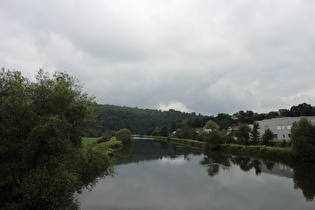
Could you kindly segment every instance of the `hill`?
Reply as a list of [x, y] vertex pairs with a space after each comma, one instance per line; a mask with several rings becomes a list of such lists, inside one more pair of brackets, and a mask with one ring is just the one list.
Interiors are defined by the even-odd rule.
[[154, 128], [160, 126], [171, 126], [172, 122], [180, 121], [188, 119], [194, 119], [199, 116], [194, 113], [188, 113], [177, 111], [173, 109], [166, 111], [157, 110], [151, 109], [145, 109], [126, 107], [119, 106], [106, 104], [95, 104], [95, 112], [97, 119], [97, 125], [94, 129], [94, 135], [98, 136], [107, 130], [112, 130], [116, 131], [123, 128], [127, 128], [133, 133], [142, 134], [146, 134], [147, 129]]

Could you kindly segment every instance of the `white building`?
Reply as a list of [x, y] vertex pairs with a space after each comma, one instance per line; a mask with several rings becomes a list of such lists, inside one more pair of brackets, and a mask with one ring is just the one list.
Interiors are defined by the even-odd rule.
[[[283, 117], [285, 118], [280, 118], [266, 119], [261, 121], [257, 121], [259, 124], [259, 128], [260, 136], [262, 136], [265, 132], [265, 130], [269, 128], [273, 133], [274, 135], [274, 141], [290, 140], [291, 134], [291, 128], [293, 125], [295, 123], [299, 121], [301, 117]], [[313, 124], [315, 124], [315, 116], [310, 116], [312, 117], [305, 117], [308, 118], [311, 122]]]

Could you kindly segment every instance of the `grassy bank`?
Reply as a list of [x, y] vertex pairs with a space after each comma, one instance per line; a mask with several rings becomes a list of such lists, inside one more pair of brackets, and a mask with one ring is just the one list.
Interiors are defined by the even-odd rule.
[[269, 159], [284, 162], [292, 161], [294, 159], [292, 149], [289, 147], [285, 148], [279, 147], [271, 147], [260, 145], [253, 145], [247, 146], [243, 145], [231, 144], [224, 144], [220, 146], [220, 151], [224, 153], [230, 154], [255, 158]]
[[[279, 147], [271, 147], [260, 145], [253, 145], [245, 146], [247, 145], [229, 144], [222, 144], [220, 147], [220, 152], [232, 155], [243, 156], [254, 158], [268, 159], [269, 160], [284, 162], [289, 162], [293, 160], [294, 160], [293, 152], [292, 151], [291, 147], [285, 147], [287, 148]], [[160, 137], [151, 137], [171, 142], [177, 144], [185, 145], [191, 147], [200, 149], [204, 150], [205, 148], [205, 142], [202, 142], [194, 140], [176, 138]]]
[[82, 139], [82, 144], [84, 148], [96, 149], [102, 151], [106, 152], [110, 152], [113, 150], [114, 150], [118, 149], [122, 147], [122, 142], [113, 138], [110, 141], [99, 143], [96, 142], [101, 138], [99, 137], [85, 137], [83, 138]]
[[156, 136], [145, 136], [148, 137], [153, 138], [170, 142], [175, 144], [179, 144], [187, 146], [194, 148], [200, 149], [204, 150], [205, 143], [200, 141], [187, 139], [175, 138]]

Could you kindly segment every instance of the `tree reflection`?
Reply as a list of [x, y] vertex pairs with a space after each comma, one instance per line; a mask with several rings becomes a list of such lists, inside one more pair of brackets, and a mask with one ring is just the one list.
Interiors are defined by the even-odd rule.
[[203, 160], [200, 161], [200, 164], [208, 167], [207, 171], [209, 176], [213, 177], [214, 176], [219, 174], [220, 170], [221, 169], [225, 170], [229, 168], [231, 166], [230, 161], [230, 157], [217, 152], [213, 152], [211, 153], [207, 153], [206, 157], [205, 155], [203, 159]]
[[314, 173], [315, 175], [315, 169], [314, 164], [308, 163], [298, 163], [300, 164], [295, 164], [293, 167], [294, 173], [293, 177], [294, 187], [296, 189], [301, 189], [303, 193], [303, 194], [307, 201], [314, 201], [315, 193], [315, 178]]
[[[244, 157], [223, 155], [222, 153], [213, 152], [211, 153], [207, 153], [200, 162], [200, 164], [207, 167], [207, 172], [210, 177], [213, 177], [219, 174], [221, 169], [226, 170], [233, 164], [239, 166], [242, 171], [247, 172], [254, 168], [256, 175], [260, 175], [262, 172], [269, 173], [279, 176], [286, 176], [291, 178], [290, 174], [293, 175], [293, 181], [295, 189], [301, 189], [306, 201], [314, 201], [315, 193], [315, 170], [314, 163], [303, 163], [299, 162], [283, 164], [277, 164], [278, 167], [275, 168], [276, 163], [270, 161], [253, 159]], [[262, 165], [266, 165], [264, 171]]]
[[130, 156], [132, 154], [134, 145], [133, 143], [127, 143], [129, 144], [124, 144], [122, 148], [116, 152], [117, 155], [121, 157], [126, 158]]
[[275, 163], [268, 161], [263, 161], [263, 162], [265, 165], [267, 169], [272, 170], [275, 164]]

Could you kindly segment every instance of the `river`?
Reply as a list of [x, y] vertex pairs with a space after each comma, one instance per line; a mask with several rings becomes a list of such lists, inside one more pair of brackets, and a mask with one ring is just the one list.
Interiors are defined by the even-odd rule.
[[199, 151], [186, 147], [155, 140], [143, 139], [136, 139], [132, 145], [123, 149], [115, 154], [116, 162], [115, 176], [100, 179], [93, 188], [84, 190], [77, 197], [82, 209], [91, 210], [107, 209], [112, 210], [145, 210], [150, 209], [154, 210], [199, 209], [225, 209], [242, 210], [246, 209], [259, 210], [283, 209], [288, 210], [315, 209], [315, 181], [314, 164], [295, 164], [287, 165], [246, 158], [225, 155], [218, 153], [203, 154]]

